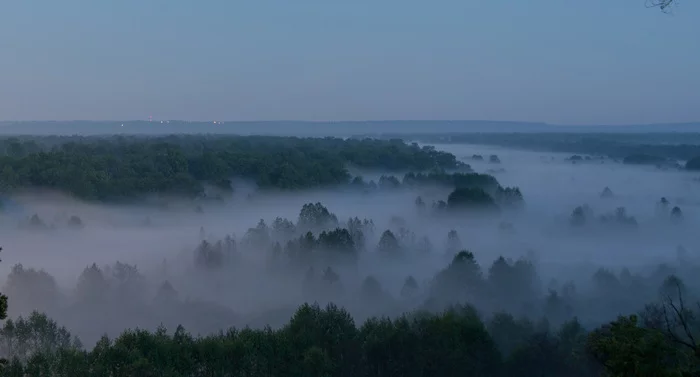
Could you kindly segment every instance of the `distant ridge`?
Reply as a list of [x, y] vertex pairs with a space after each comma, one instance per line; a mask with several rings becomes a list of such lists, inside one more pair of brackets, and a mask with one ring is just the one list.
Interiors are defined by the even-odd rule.
[[74, 121], [0, 121], [0, 135], [76, 135], [131, 134], [155, 135], [170, 134], [195, 134], [200, 133], [213, 134], [323, 136], [345, 137], [356, 135], [405, 134], [434, 133], [471, 133], [572, 132], [625, 132], [688, 132], [695, 133], [700, 132], [700, 123], [679, 123], [636, 125], [603, 125], [569, 126], [532, 122], [463, 120], [402, 120], [360, 121], [231, 121], [218, 122], [166, 120], [142, 121], [99, 121], [78, 120]]

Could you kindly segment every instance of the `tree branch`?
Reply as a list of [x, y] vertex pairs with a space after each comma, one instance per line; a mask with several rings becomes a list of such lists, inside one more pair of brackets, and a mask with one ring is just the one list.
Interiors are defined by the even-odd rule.
[[670, 13], [671, 11], [671, 7], [674, 3], [675, 0], [647, 0], [646, 3], [647, 8], [659, 8], [662, 12], [666, 13]]

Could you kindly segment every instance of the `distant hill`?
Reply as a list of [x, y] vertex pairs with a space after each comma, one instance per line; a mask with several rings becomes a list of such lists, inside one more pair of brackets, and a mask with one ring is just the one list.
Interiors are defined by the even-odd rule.
[[195, 122], [171, 120], [167, 121], [8, 121], [0, 122], [0, 135], [88, 135], [111, 134], [189, 134], [196, 133], [258, 135], [334, 136], [345, 137], [356, 135], [406, 134], [427, 133], [526, 133], [557, 132], [621, 132], [625, 133], [654, 132], [700, 132], [700, 123], [666, 124], [615, 126], [566, 126], [527, 122], [465, 120], [445, 121], [416, 120], [412, 121], [349, 121], [327, 122], [293, 121], [267, 121]]
[[518, 132], [529, 132], [542, 131], [552, 127], [542, 123], [533, 123], [474, 121], [365, 121], [322, 122], [294, 121], [274, 121], [200, 122], [178, 121], [174, 120], [164, 121], [149, 121], [44, 121], [0, 122], [0, 134], [58, 134], [65, 135], [126, 134], [179, 134], [200, 133], [256, 135], [345, 136], [368, 133], [415, 133], [429, 130], [433, 132], [491, 132], [495, 131]]

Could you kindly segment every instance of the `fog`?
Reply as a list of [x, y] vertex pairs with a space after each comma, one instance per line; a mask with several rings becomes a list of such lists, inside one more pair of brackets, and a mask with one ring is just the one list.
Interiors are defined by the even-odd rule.
[[[150, 204], [117, 206], [84, 203], [53, 193], [29, 193], [13, 197], [17, 209], [7, 210], [2, 219], [2, 276], [8, 276], [17, 263], [28, 269], [44, 270], [53, 277], [60, 292], [47, 292], [47, 283], [36, 289], [28, 282], [4, 288], [10, 299], [10, 316], [26, 314], [35, 309], [42, 310], [91, 345], [105, 332], [112, 336], [129, 327], [154, 328], [163, 322], [170, 329], [180, 323], [195, 333], [213, 332], [231, 326], [282, 325], [298, 305], [308, 300], [335, 301], [347, 307], [358, 321], [372, 315], [395, 315], [420, 307], [426, 301], [433, 277], [450, 263], [456, 250], [450, 250], [448, 231], [456, 230], [462, 248], [473, 252], [485, 275], [498, 256], [514, 259], [527, 258], [536, 268], [541, 287], [539, 294], [544, 299], [548, 288], [560, 289], [565, 282], [572, 281], [580, 292], [598, 295], [591, 276], [602, 266], [617, 273], [626, 267], [634, 274], [653, 275], [661, 263], [678, 267], [689, 286], [698, 285], [691, 277], [700, 243], [694, 232], [700, 224], [698, 219], [700, 196], [696, 174], [645, 167], [632, 167], [606, 159], [594, 158], [573, 164], [569, 154], [541, 153], [480, 146], [451, 144], [435, 146], [456, 155], [478, 172], [493, 174], [502, 186], [517, 186], [523, 192], [525, 207], [489, 215], [473, 212], [445, 215], [432, 214], [430, 204], [447, 198], [451, 190], [440, 188], [381, 190], [373, 191], [331, 190], [297, 193], [255, 193], [251, 186], [243, 183], [224, 201], [199, 202], [171, 201], [168, 206]], [[303, 204], [320, 202], [334, 214], [343, 228], [351, 216], [374, 221], [374, 232], [365, 232], [366, 248], [355, 265], [318, 262], [313, 267], [318, 275], [330, 264], [338, 275], [343, 289], [316, 295], [304, 291], [305, 268], [290, 267], [284, 262], [275, 262], [269, 249], [245, 242], [248, 230], [255, 227], [262, 218], [269, 227], [278, 216], [296, 223]], [[106, 266], [118, 262], [136, 265], [144, 280], [126, 295], [104, 297], [89, 302], [79, 297], [79, 279], [84, 270], [95, 262], [107, 276]], [[422, 237], [428, 237], [433, 249], [428, 253], [408, 253], [402, 258], [387, 260], [374, 251], [384, 230], [391, 229], [398, 237], [402, 227], [415, 234], [400, 239], [402, 245], [416, 245]], [[237, 256], [215, 270], [196, 266], [195, 251], [204, 239], [213, 244], [229, 235], [237, 242]], [[569, 225], [573, 209], [586, 203], [597, 217], [622, 207], [637, 220], [638, 227], [629, 228], [613, 224], [595, 224], [581, 229]], [[584, 321], [597, 322], [640, 309], [646, 298], [654, 297], [657, 287], [652, 284], [641, 298], [612, 307], [596, 307], [579, 313]], [[372, 275], [392, 299], [372, 300], [361, 299], [362, 282]], [[153, 300], [165, 280], [176, 290], [179, 307]], [[683, 211], [683, 222], [671, 223], [668, 212], [660, 209], [658, 203], [663, 196]], [[407, 276], [415, 277], [421, 293], [409, 300], [400, 297]], [[40, 230], [17, 226], [34, 214], [56, 228]], [[501, 306], [477, 302], [472, 303], [483, 312], [498, 310]], [[64, 225], [70, 216], [79, 216], [83, 227], [71, 228]], [[418, 195], [427, 203], [427, 212], [421, 213], [414, 204]], [[365, 172], [367, 179], [376, 179], [383, 172]], [[606, 186], [614, 193], [611, 197], [600, 197]], [[489, 163], [489, 155], [498, 155], [501, 163]], [[521, 311], [523, 315], [541, 315], [540, 311]], [[679, 245], [688, 251], [683, 256], [676, 252]], [[474, 161], [474, 154], [482, 155], [485, 161]]]

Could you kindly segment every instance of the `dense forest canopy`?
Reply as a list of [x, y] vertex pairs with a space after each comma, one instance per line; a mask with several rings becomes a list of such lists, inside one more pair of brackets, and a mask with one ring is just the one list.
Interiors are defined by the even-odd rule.
[[148, 194], [177, 194], [191, 197], [203, 194], [205, 182], [226, 190], [231, 190], [232, 180], [243, 179], [251, 181], [262, 188], [291, 189], [316, 188], [345, 185], [352, 181], [348, 168], [389, 171], [425, 171], [437, 169], [468, 169], [468, 165], [458, 162], [452, 154], [437, 151], [433, 148], [406, 144], [400, 140], [346, 140], [335, 138], [316, 139], [287, 137], [185, 136], [175, 135], [162, 137], [38, 137], [8, 138], [0, 140], [0, 180], [4, 190], [31, 188], [44, 188], [62, 191], [83, 199], [98, 200], [130, 199]]

